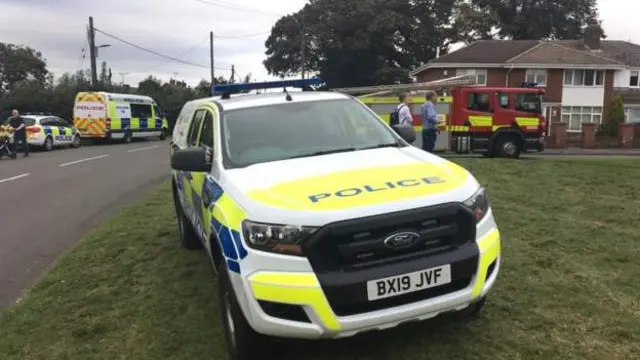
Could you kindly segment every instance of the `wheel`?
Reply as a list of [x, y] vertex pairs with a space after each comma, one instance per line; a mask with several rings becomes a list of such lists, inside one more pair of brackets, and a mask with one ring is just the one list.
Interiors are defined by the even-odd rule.
[[185, 215], [178, 197], [177, 191], [174, 188], [174, 204], [176, 212], [177, 218], [180, 241], [181, 247], [188, 250], [197, 250], [202, 248], [202, 243], [198, 237], [192, 226], [189, 221]]
[[484, 307], [488, 298], [485, 296], [478, 301], [474, 303], [469, 305], [469, 307], [460, 311], [459, 314], [463, 319], [468, 318], [472, 318], [478, 315]]
[[166, 129], [162, 129], [161, 132], [160, 137], [159, 137], [161, 141], [164, 141], [166, 138]]
[[495, 151], [500, 157], [511, 158], [518, 158], [522, 151], [522, 141], [516, 136], [500, 136], [496, 144]]
[[72, 141], [71, 147], [75, 148], [79, 148], [81, 145], [81, 140], [79, 135], [75, 135], [73, 142]]
[[273, 358], [272, 355], [273, 348], [269, 346], [269, 339], [265, 336], [258, 333], [249, 325], [239, 305], [234, 291], [231, 284], [226, 263], [222, 262], [219, 266], [218, 271], [218, 296], [220, 304], [222, 323], [226, 341], [229, 360], [252, 360]]
[[53, 148], [53, 141], [52, 137], [48, 136], [49, 137], [46, 137], [42, 147], [43, 151], [51, 151]]
[[124, 135], [123, 142], [126, 144], [128, 144], [132, 142], [132, 133], [130, 131], [126, 131]]

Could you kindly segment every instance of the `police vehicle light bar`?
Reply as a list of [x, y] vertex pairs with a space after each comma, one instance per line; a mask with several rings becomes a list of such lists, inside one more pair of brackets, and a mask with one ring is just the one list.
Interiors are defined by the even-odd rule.
[[320, 78], [316, 77], [308, 79], [284, 80], [280, 81], [258, 82], [249, 83], [229, 84], [213, 85], [212, 90], [213, 94], [230, 93], [239, 93], [245, 91], [266, 89], [275, 88], [284, 88], [288, 87], [303, 88], [307, 88], [313, 85], [320, 85], [322, 82]]

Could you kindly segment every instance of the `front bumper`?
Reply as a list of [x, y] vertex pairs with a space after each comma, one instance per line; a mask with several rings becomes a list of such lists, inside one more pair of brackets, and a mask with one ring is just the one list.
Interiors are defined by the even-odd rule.
[[[406, 322], [426, 320], [447, 312], [463, 310], [487, 294], [496, 281], [500, 266], [501, 238], [491, 211], [478, 225], [475, 245], [478, 255], [476, 264], [477, 268], [467, 286], [457, 290], [422, 300], [378, 310], [368, 311], [340, 317], [332, 308], [315, 272], [292, 272], [258, 271], [236, 278], [236, 291], [245, 294], [237, 294], [248, 321], [257, 332], [267, 335], [282, 337], [311, 339], [348, 337], [366, 331], [387, 329]], [[309, 321], [294, 321], [268, 315], [263, 309], [259, 301], [281, 304], [287, 304], [302, 307]]]

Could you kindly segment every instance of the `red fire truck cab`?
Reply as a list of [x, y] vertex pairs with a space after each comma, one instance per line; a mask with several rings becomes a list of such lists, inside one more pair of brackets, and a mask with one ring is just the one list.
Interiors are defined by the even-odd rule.
[[546, 123], [542, 110], [542, 98], [545, 93], [544, 89], [538, 88], [533, 84], [523, 84], [523, 87], [481, 87], [475, 86], [457, 87], [452, 89], [450, 98], [451, 104], [449, 114], [439, 128], [450, 133], [458, 153], [464, 153], [469, 152], [482, 153], [488, 156], [509, 157], [517, 157], [523, 152], [543, 152]]

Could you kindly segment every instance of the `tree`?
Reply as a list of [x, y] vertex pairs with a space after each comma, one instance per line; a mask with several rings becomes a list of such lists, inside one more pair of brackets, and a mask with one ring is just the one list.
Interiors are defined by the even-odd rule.
[[329, 0], [313, 0], [298, 12], [279, 19], [265, 43], [267, 57], [264, 64], [269, 73], [283, 78], [299, 74], [302, 68], [302, 52], [304, 43], [304, 68], [309, 72], [319, 74], [329, 87], [384, 84], [409, 81], [408, 73], [411, 69], [434, 56], [438, 47], [446, 53], [453, 37], [453, 28], [450, 24], [456, 0], [431, 1], [427, 0], [416, 0], [409, 2], [402, 0], [363, 0], [357, 1]]
[[465, 0], [458, 5], [455, 20], [456, 28], [461, 40], [468, 42], [480, 39], [494, 38], [505, 39], [577, 39], [583, 37], [586, 26], [590, 24], [599, 24], [596, 0], [572, 0], [562, 1], [538, 0], [512, 0], [508, 1], [496, 0]]
[[608, 118], [599, 126], [598, 133], [602, 135], [606, 135], [614, 137], [618, 137], [618, 131], [619, 125], [624, 123], [625, 121], [624, 102], [622, 97], [620, 94], [616, 94], [613, 98], [611, 103], [611, 107], [609, 111]]
[[46, 62], [41, 53], [29, 47], [21, 46], [5, 43], [0, 43], [0, 96], [4, 93], [12, 90], [18, 83], [30, 80], [34, 80], [42, 84], [46, 82], [48, 73], [46, 66]]

